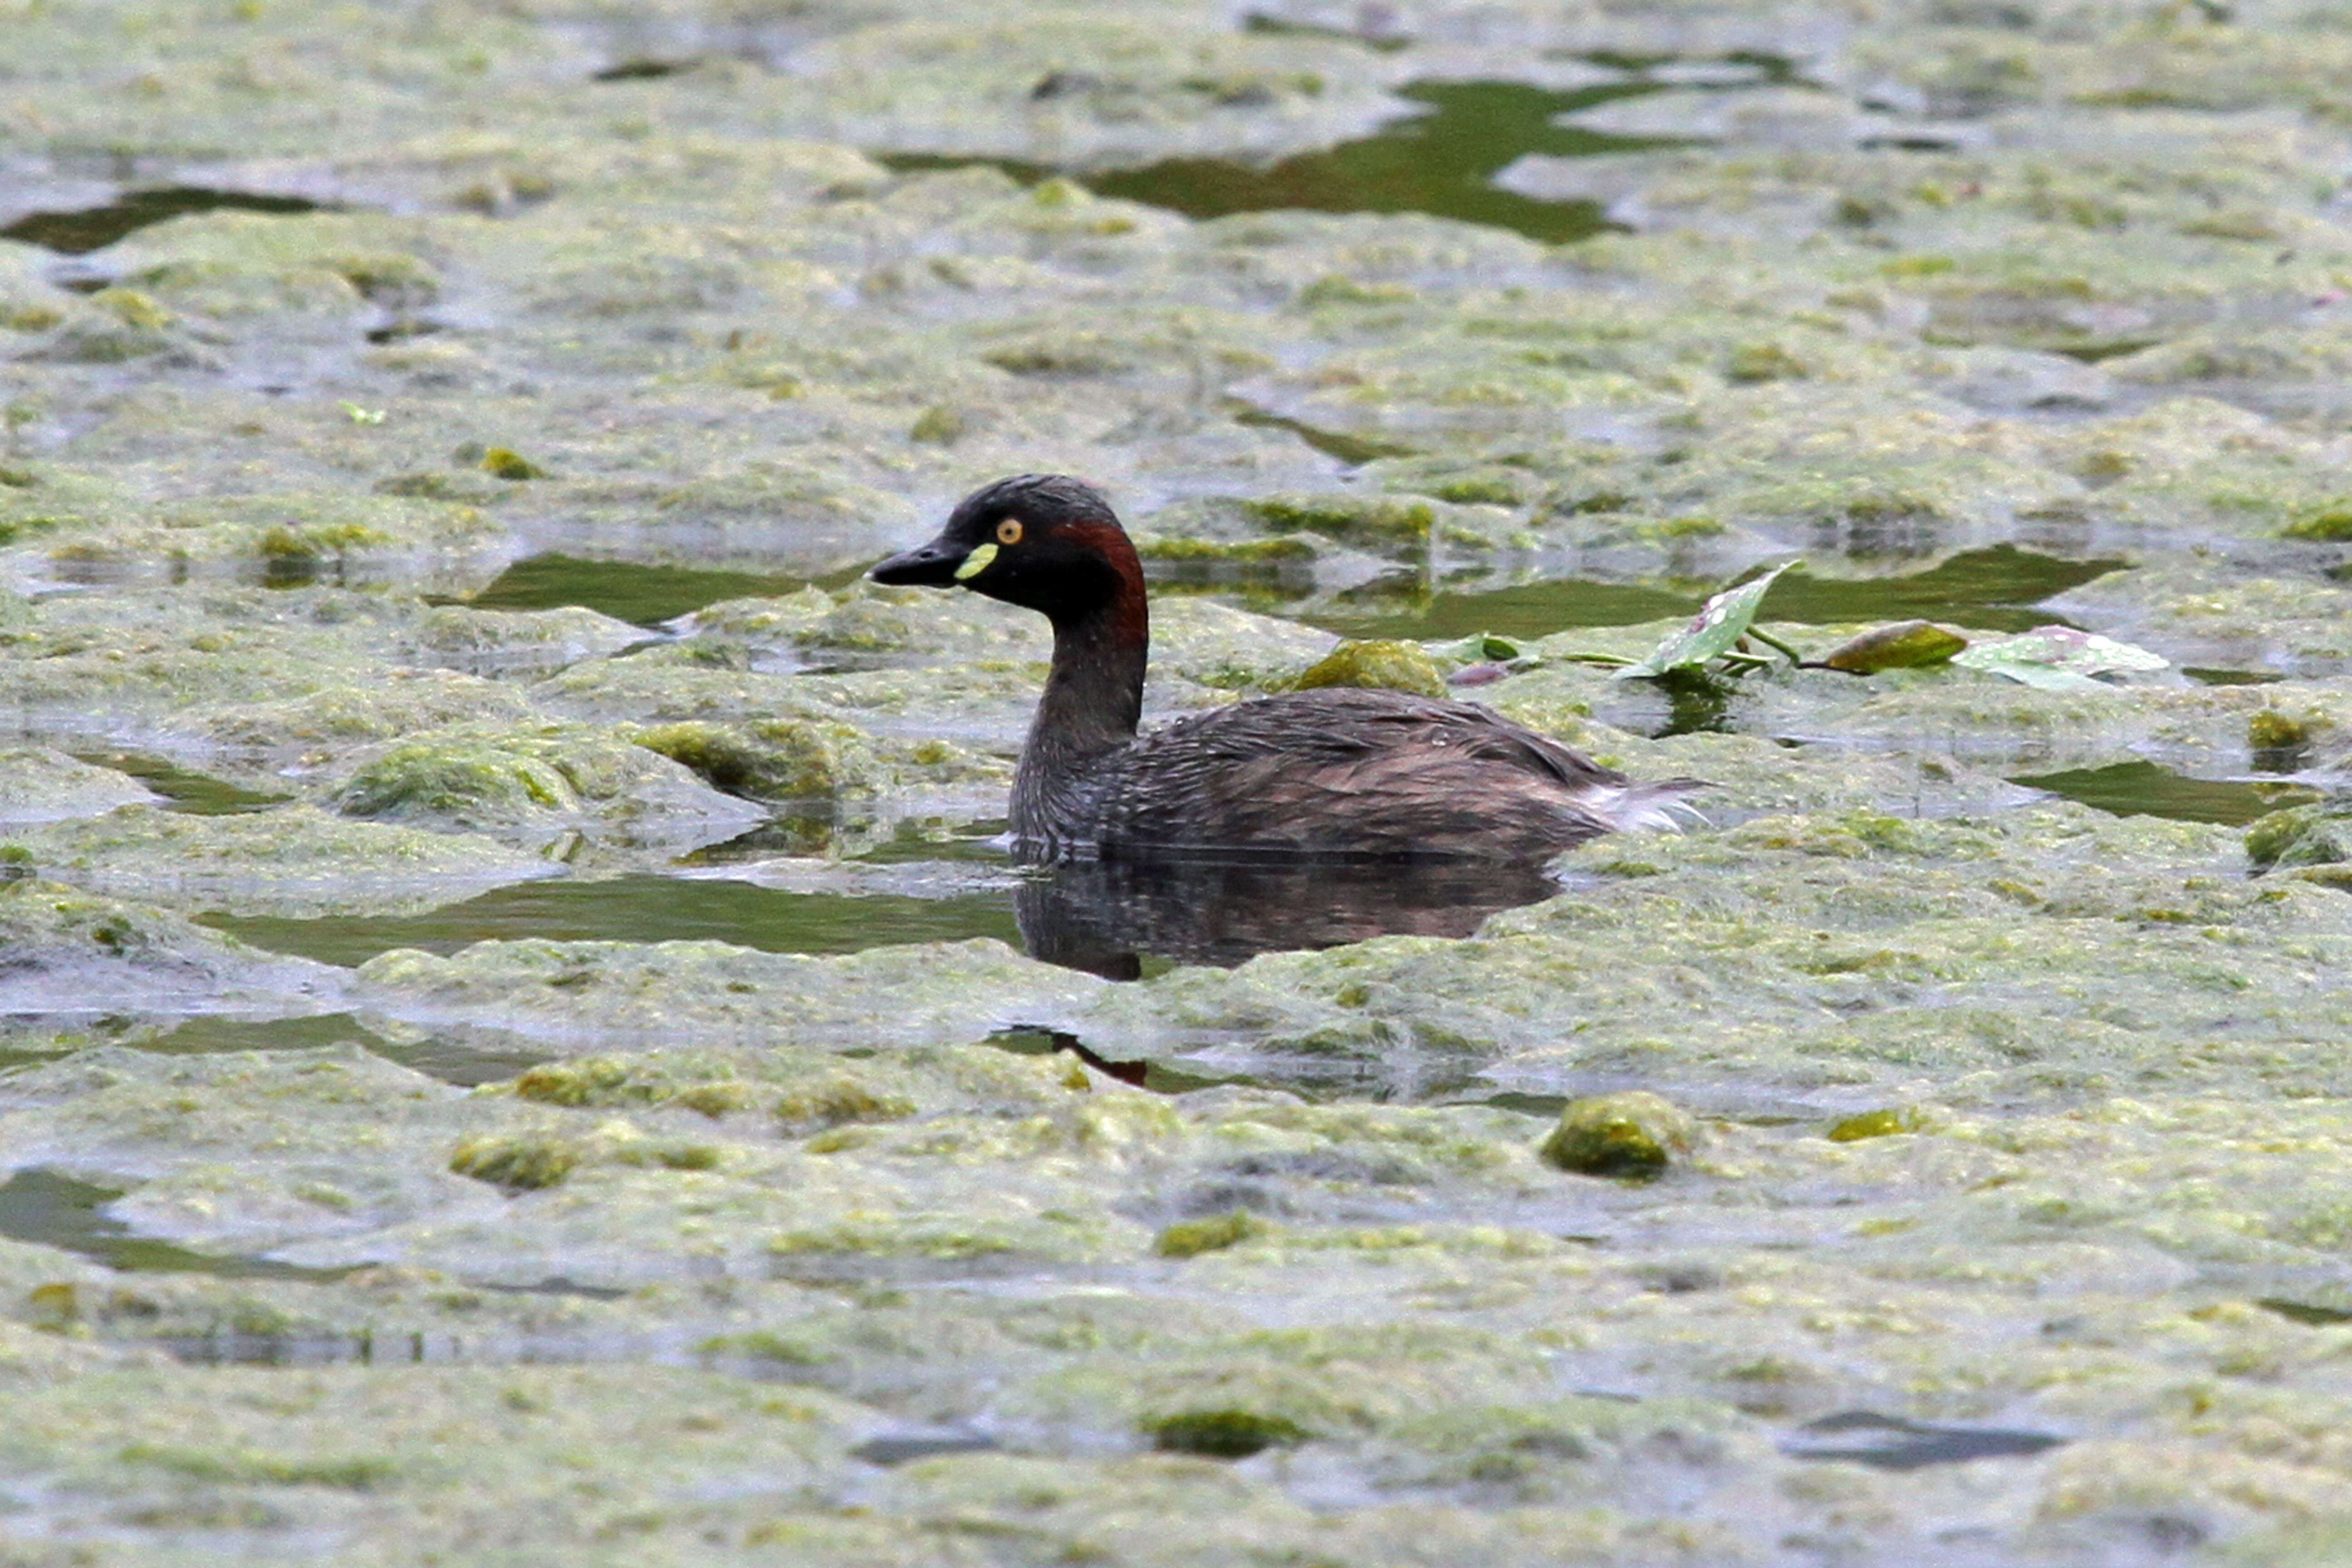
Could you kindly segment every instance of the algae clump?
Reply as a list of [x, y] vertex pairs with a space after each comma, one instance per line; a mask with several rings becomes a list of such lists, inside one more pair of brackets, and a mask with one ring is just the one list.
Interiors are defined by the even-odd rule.
[[511, 727], [476, 724], [438, 731], [390, 747], [360, 765], [332, 798], [332, 807], [346, 816], [436, 827], [486, 828], [539, 835], [582, 826], [630, 833], [730, 837], [761, 818], [759, 809], [711, 788], [690, 771], [615, 732], [562, 725]]
[[448, 1167], [453, 1173], [513, 1190], [531, 1190], [551, 1187], [562, 1182], [579, 1163], [580, 1152], [574, 1146], [550, 1139], [477, 1134], [463, 1138], [453, 1152]]
[[1153, 1252], [1160, 1257], [1183, 1258], [1229, 1247], [1270, 1233], [1271, 1227], [1257, 1216], [1242, 1209], [1228, 1214], [1171, 1224], [1160, 1232], [1154, 1242]]
[[587, 1058], [567, 1062], [543, 1064], [527, 1070], [514, 1080], [513, 1089], [518, 1098], [572, 1108], [647, 1103], [656, 1096], [652, 1089], [635, 1077], [628, 1063], [610, 1058]]
[[772, 1112], [784, 1131], [801, 1133], [819, 1131], [849, 1123], [898, 1121], [915, 1116], [918, 1108], [913, 1100], [902, 1095], [877, 1091], [845, 1074], [791, 1090], [777, 1100]]
[[1276, 567], [1285, 563], [1312, 561], [1316, 555], [1316, 546], [1295, 534], [1266, 539], [1238, 541], [1218, 541], [1190, 538], [1143, 538], [1134, 542], [1141, 559], [1173, 563], [1205, 563], [1247, 567]]
[[1347, 687], [1393, 689], [1433, 698], [1444, 698], [1448, 694], [1444, 677], [1431, 655], [1413, 643], [1392, 640], [1345, 641], [1296, 679], [1296, 689], [1303, 690], [1327, 687]]
[[561, 767], [542, 757], [503, 751], [492, 746], [467, 750], [417, 742], [394, 749], [362, 767], [337, 796], [334, 807], [349, 816], [401, 820], [415, 816], [447, 816], [463, 823], [526, 817], [542, 811], [578, 810], [578, 796]]
[[1664, 1173], [1674, 1156], [1689, 1152], [1696, 1127], [1691, 1116], [1662, 1097], [1647, 1091], [1633, 1090], [1577, 1100], [1565, 1107], [1559, 1123], [1541, 1146], [1541, 1156], [1559, 1168], [1580, 1174], [1638, 1180], [1651, 1179]]
[[641, 730], [633, 736], [635, 744], [683, 764], [719, 790], [761, 801], [830, 799], [847, 794], [871, 794], [879, 783], [879, 770], [862, 736], [849, 725], [798, 719], [771, 719], [747, 724], [682, 721]]
[[1293, 1447], [1307, 1440], [1312, 1434], [1289, 1418], [1235, 1408], [1184, 1412], [1148, 1421], [1142, 1426], [1159, 1450], [1220, 1458], [1244, 1458], [1273, 1447]]
[[1248, 521], [1278, 532], [1311, 532], [1368, 548], [1427, 545], [1437, 510], [1429, 500], [1384, 496], [1276, 494], [1250, 500], [1241, 504], [1240, 511]]
[[2298, 718], [2275, 709], [2264, 708], [2249, 716], [2247, 727], [2248, 746], [2253, 764], [2259, 771], [2292, 773], [2304, 766], [2317, 733], [2331, 727], [2325, 719], [2316, 717]]
[[541, 479], [550, 477], [548, 470], [511, 449], [504, 447], [489, 447], [479, 459], [482, 469], [499, 479], [512, 482], [519, 482]]
[[2315, 803], [2272, 812], [2257, 819], [2245, 829], [2243, 842], [2249, 860], [2257, 868], [2265, 869], [2340, 864], [2352, 859], [2352, 815], [2333, 803]]
[[2279, 530], [2279, 537], [2292, 540], [2335, 543], [2352, 542], [2352, 505], [2338, 505], [2297, 520]]
[[751, 1107], [755, 1099], [751, 1085], [730, 1077], [697, 1077], [679, 1082], [665, 1065], [622, 1058], [593, 1057], [538, 1065], [512, 1080], [512, 1093], [519, 1099], [573, 1109], [646, 1106], [690, 1110], [715, 1119]]
[[1917, 1131], [1923, 1123], [1916, 1110], [1909, 1108], [1883, 1108], [1845, 1117], [1832, 1125], [1824, 1135], [1832, 1142], [1849, 1142]]

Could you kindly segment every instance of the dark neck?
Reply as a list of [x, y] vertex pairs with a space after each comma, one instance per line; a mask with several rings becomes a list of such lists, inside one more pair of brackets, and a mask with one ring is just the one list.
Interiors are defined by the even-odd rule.
[[1118, 591], [1097, 608], [1054, 619], [1055, 647], [1050, 673], [1024, 748], [1024, 765], [1076, 762], [1131, 742], [1137, 733], [1148, 658], [1148, 616], [1139, 585], [1120, 584]]

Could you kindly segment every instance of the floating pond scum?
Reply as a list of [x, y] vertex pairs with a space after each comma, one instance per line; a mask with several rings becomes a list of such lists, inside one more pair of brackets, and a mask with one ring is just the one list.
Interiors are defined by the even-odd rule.
[[[2352, 117], [2352, 31], [2325, 7], [1369, 5], [766, 7], [314, 6], [118, 0], [0, 10], [0, 1561], [425, 1563], [1018, 1563], [2065, 1568], [2352, 1562], [2350, 1426], [2352, 543], [2342, 128]], [[862, 581], [979, 482], [1038, 468], [1086, 475], [1133, 525], [1153, 588], [1149, 723], [1337, 675], [1483, 702], [1638, 778], [1705, 780], [1681, 831], [1600, 837], [1541, 867], [1013, 866], [997, 836], [1052, 643], [1036, 616]]]

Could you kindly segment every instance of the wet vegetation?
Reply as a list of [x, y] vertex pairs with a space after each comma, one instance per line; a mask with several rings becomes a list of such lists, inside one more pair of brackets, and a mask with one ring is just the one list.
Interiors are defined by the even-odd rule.
[[[390, 1563], [604, 1555], [719, 1563], [2124, 1564], [2344, 1561], [2352, 917], [2352, 506], [2342, 144], [2352, 33], [2326, 8], [1906, 3], [1833, 16], [1743, 5], [974, 7], [393, 5], [56, 0], [0, 14], [0, 1558], [45, 1564], [285, 1557]], [[1301, 685], [1370, 684], [1482, 701], [1639, 778], [1704, 780], [1683, 831], [1603, 837], [1538, 868], [1009, 863], [997, 835], [1050, 638], [999, 605], [862, 581], [981, 480], [1049, 467], [1100, 481], [1132, 524], [1154, 589], [1150, 721]]]

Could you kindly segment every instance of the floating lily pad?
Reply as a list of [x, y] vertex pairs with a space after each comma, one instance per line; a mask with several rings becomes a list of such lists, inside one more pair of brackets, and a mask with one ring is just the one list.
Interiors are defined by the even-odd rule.
[[1644, 658], [1616, 672], [1615, 679], [1654, 678], [1676, 670], [1699, 668], [1728, 651], [1748, 632], [1765, 596], [1775, 581], [1795, 563], [1788, 563], [1748, 582], [1712, 595], [1686, 626], [1667, 637]]
[[2106, 689], [2095, 677], [2104, 674], [2160, 670], [2169, 667], [2169, 660], [2148, 650], [2070, 627], [2049, 626], [2010, 636], [1980, 640], [1953, 657], [1955, 665], [2002, 676], [2041, 689], [2061, 691]]

